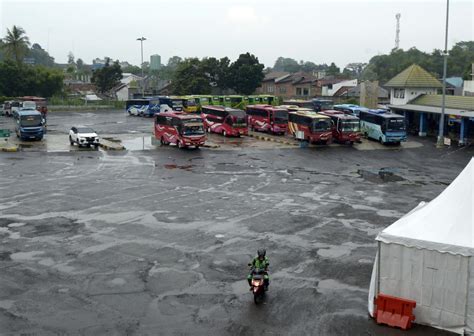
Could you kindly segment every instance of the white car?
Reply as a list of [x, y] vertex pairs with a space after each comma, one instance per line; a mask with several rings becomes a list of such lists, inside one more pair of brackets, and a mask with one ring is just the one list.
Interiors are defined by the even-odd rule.
[[99, 146], [100, 142], [99, 136], [97, 134], [92, 128], [87, 127], [83, 127], [77, 126], [79, 127], [72, 127], [69, 132], [69, 140], [71, 145], [77, 144], [79, 147], [84, 146], [93, 146], [96, 148]]

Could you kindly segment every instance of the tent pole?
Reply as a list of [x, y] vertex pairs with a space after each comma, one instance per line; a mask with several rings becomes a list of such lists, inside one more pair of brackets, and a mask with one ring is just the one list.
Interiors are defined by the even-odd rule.
[[380, 292], [380, 274], [381, 256], [381, 243], [382, 242], [378, 241], [378, 245], [377, 262], [377, 283], [376, 298]]

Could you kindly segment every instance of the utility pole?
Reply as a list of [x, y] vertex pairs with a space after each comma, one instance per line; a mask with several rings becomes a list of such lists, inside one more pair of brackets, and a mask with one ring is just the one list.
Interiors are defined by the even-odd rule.
[[446, 97], [445, 96], [446, 86], [447, 64], [448, 51], [447, 47], [448, 41], [448, 30], [449, 8], [449, 0], [447, 0], [446, 15], [445, 39], [444, 57], [443, 70], [443, 74], [442, 97], [442, 101], [440, 121], [439, 128], [439, 132], [437, 144], [438, 147], [443, 146], [444, 142], [444, 131], [445, 109], [445, 101]]
[[146, 39], [145, 37], [141, 37], [136, 39], [141, 42], [141, 73], [142, 79], [141, 83], [142, 91], [142, 97], [144, 97], [144, 77], [143, 60], [143, 41], [147, 40]]

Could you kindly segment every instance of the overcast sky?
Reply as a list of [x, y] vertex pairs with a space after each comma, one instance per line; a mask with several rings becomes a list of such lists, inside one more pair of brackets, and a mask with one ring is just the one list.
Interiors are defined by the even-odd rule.
[[[249, 52], [254, 53], [265, 66], [272, 66], [279, 56], [320, 63], [335, 62], [341, 69], [349, 62], [366, 62], [374, 55], [388, 53], [395, 45], [396, 13], [401, 13], [400, 48], [407, 49], [414, 46], [421, 50], [430, 52], [435, 48], [443, 49], [444, 43], [446, 0], [423, 0], [401, 1], [377, 0], [353, 1], [285, 0], [93, 0], [72, 1], [66, 0], [0, 0], [0, 21], [1, 37], [5, 36], [7, 28], [17, 25], [24, 28], [32, 43], [38, 43], [52, 55], [57, 62], [66, 62], [68, 53], [72, 51], [76, 58], [81, 58], [89, 65], [93, 58], [106, 56], [139, 65], [140, 61], [140, 42], [135, 39], [141, 36], [148, 38], [144, 43], [144, 59], [148, 61], [150, 54], [160, 54], [165, 65], [169, 57], [176, 55], [183, 57], [227, 56], [233, 61], [240, 53]], [[458, 41], [474, 40], [474, 0], [450, 0], [449, 47]]]

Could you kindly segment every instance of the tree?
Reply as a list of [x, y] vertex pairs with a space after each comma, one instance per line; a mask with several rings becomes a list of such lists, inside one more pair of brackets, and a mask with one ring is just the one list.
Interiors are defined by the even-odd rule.
[[241, 54], [237, 60], [230, 65], [229, 70], [231, 88], [235, 90], [238, 93], [247, 95], [251, 94], [260, 86], [264, 76], [263, 70], [265, 65], [259, 63], [258, 58], [251, 54], [247, 52], [246, 54]]
[[34, 64], [37, 65], [41, 65], [51, 67], [55, 66], [54, 65], [54, 58], [50, 56], [48, 52], [43, 49], [38, 43], [34, 43], [27, 53], [27, 57], [34, 59]]
[[122, 67], [122, 72], [125, 73], [131, 73], [136, 75], [141, 76], [141, 68], [137, 66], [133, 65], [129, 65], [131, 66]]
[[99, 92], [104, 93], [108, 93], [111, 89], [119, 84], [122, 77], [122, 71], [120, 66], [118, 60], [111, 65], [110, 64], [110, 58], [107, 58], [105, 66], [100, 69], [94, 70], [91, 80], [98, 88]]
[[70, 51], [68, 54], [68, 59], [67, 63], [71, 65], [74, 64], [75, 64], [75, 59], [74, 54]]
[[76, 62], [77, 69], [80, 71], [84, 70], [84, 63], [82, 59], [80, 58], [78, 58]]
[[340, 69], [336, 66], [334, 62], [332, 62], [328, 68], [326, 74], [330, 76], [338, 76], [340, 73]]
[[279, 57], [276, 61], [273, 68], [274, 71], [283, 71], [293, 73], [297, 72], [301, 70], [301, 65], [295, 60], [291, 58]]
[[7, 34], [3, 40], [3, 47], [5, 51], [7, 56], [15, 60], [18, 65], [22, 63], [25, 55], [27, 54], [28, 48], [30, 44], [29, 39], [25, 34], [25, 30], [22, 28], [14, 25], [12, 29], [7, 29]]
[[229, 76], [229, 68], [230, 60], [226, 57], [222, 58], [219, 60], [213, 57], [201, 59], [201, 66], [205, 74], [208, 78], [209, 82], [212, 87], [218, 87], [221, 91], [225, 90], [230, 87]]
[[48, 68], [41, 66], [24, 66], [11, 60], [8, 60], [0, 63], [0, 95], [13, 97], [18, 96], [26, 96], [24, 95], [50, 97], [57, 93], [61, 92], [63, 85], [63, 73], [61, 70]]
[[211, 86], [209, 76], [206, 72], [202, 63], [198, 58], [188, 58], [178, 64], [172, 80], [172, 89], [174, 93], [178, 95], [197, 94], [211, 94]]

